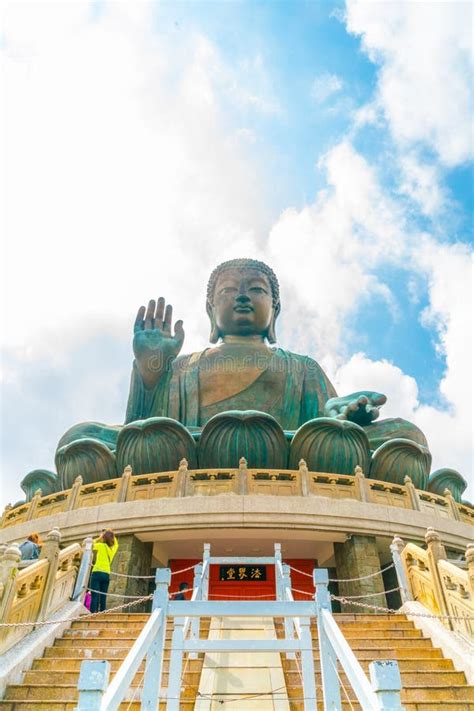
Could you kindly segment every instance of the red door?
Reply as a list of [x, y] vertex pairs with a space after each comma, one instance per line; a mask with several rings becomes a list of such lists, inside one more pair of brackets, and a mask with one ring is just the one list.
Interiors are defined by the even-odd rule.
[[[273, 565], [260, 566], [225, 566], [227, 570], [222, 571], [223, 566], [211, 564], [209, 584], [209, 599], [217, 600], [222, 599], [275, 599], [275, 569]], [[312, 577], [315, 561], [310, 559], [291, 559], [283, 561], [295, 569], [290, 571], [294, 599], [303, 600], [310, 600], [314, 592]], [[196, 559], [171, 559], [168, 564], [172, 572], [170, 592], [178, 592], [181, 583], [186, 583], [189, 588], [193, 587], [194, 569], [185, 570], [203, 561]], [[265, 580], [255, 577], [255, 571], [257, 569], [265, 568]], [[230, 567], [234, 569], [229, 580], [228, 578]], [[186, 599], [190, 599], [192, 593], [185, 593]]]

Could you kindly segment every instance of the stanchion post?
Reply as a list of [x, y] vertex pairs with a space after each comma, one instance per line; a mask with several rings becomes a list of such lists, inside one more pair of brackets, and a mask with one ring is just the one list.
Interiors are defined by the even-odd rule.
[[[196, 600], [202, 599], [202, 578], [203, 564], [197, 564], [194, 568], [193, 593], [194, 593], [194, 590], [200, 590], [196, 597]], [[198, 639], [200, 635], [200, 617], [192, 617], [191, 621], [190, 630], [191, 638]], [[199, 655], [195, 652], [190, 652], [190, 659], [197, 659]]]
[[276, 594], [276, 598], [279, 602], [283, 600], [282, 593], [282, 589], [281, 568], [282, 564], [281, 543], [275, 543], [274, 546], [275, 568], [275, 578]]
[[184, 629], [185, 617], [174, 617], [174, 627], [172, 636], [170, 661], [166, 711], [179, 711], [180, 707], [181, 686], [183, 657], [184, 635]]
[[79, 695], [78, 704], [73, 711], [100, 711], [102, 699], [108, 686], [110, 671], [110, 663], [106, 660], [84, 660], [81, 665], [78, 685]]
[[314, 582], [316, 590], [315, 595], [318, 629], [320, 655], [321, 675], [321, 680], [323, 691], [324, 708], [334, 711], [341, 711], [341, 702], [339, 682], [337, 671], [337, 657], [325, 629], [324, 620], [322, 612], [326, 610], [332, 613], [332, 609], [330, 595], [328, 588], [329, 579], [327, 569], [314, 569]]
[[[282, 586], [282, 599], [286, 604], [289, 600], [289, 596], [287, 595], [287, 591], [291, 592], [291, 587], [290, 566], [286, 564], [282, 564], [283, 573]], [[285, 639], [289, 640], [293, 638], [293, 620], [289, 617], [285, 616], [284, 621]], [[286, 652], [286, 659], [295, 659], [296, 657], [295, 652]]]
[[92, 557], [92, 549], [93, 541], [92, 537], [87, 537], [83, 543], [83, 551], [79, 570], [76, 579], [73, 593], [71, 598], [73, 601], [78, 599], [85, 590], [88, 580]]
[[161, 688], [163, 661], [163, 656], [167, 623], [167, 617], [169, 594], [169, 586], [171, 579], [171, 570], [168, 568], [157, 568], [155, 578], [156, 586], [153, 598], [152, 607], [152, 611], [161, 608], [162, 614], [161, 624], [154, 640], [151, 644], [146, 657], [146, 663], [141, 707], [142, 711], [156, 711], [159, 705], [159, 699]]
[[401, 554], [405, 546], [404, 542], [400, 537], [396, 536], [390, 545], [390, 548], [400, 590], [400, 593], [402, 604], [413, 599], [403, 563]]
[[379, 711], [405, 711], [400, 699], [401, 683], [401, 679], [397, 661], [393, 660], [381, 661], [374, 661], [369, 664], [369, 672], [372, 687], [379, 703], [378, 707]]
[[203, 564], [207, 562], [204, 572], [202, 583], [202, 594], [201, 599], [207, 601], [208, 599], [209, 584], [210, 566], [209, 561], [211, 556], [210, 551], [210, 544], [205, 542], [203, 549]]

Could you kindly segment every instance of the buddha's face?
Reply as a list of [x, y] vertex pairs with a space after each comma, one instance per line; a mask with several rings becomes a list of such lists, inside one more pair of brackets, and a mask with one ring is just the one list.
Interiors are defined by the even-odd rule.
[[211, 308], [216, 325], [221, 335], [240, 335], [245, 336], [260, 335], [264, 336], [268, 331], [274, 312], [271, 286], [268, 277], [257, 269], [232, 267], [224, 270], [218, 277], [215, 288], [213, 302]]

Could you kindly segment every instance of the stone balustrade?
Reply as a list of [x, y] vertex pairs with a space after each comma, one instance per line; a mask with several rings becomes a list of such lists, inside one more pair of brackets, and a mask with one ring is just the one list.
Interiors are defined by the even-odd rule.
[[212, 496], [222, 494], [251, 494], [277, 496], [321, 496], [336, 499], [352, 499], [360, 501], [437, 514], [442, 517], [466, 523], [474, 523], [474, 509], [465, 503], [461, 504], [455, 501], [449, 489], [445, 489], [444, 496], [416, 489], [407, 475], [403, 485], [366, 478], [361, 468], [356, 466], [354, 476], [309, 471], [304, 460], [300, 461], [298, 470], [250, 469], [242, 457], [237, 469], [188, 469], [186, 460], [182, 460], [179, 469], [174, 471], [134, 475], [130, 467], [126, 467], [121, 478], [109, 479], [95, 483], [84, 484], [79, 475], [70, 489], [45, 496], [38, 490], [30, 502], [14, 508], [7, 506], [2, 516], [1, 528], [75, 509], [99, 506], [103, 504], [165, 498], [197, 496]]
[[32, 630], [33, 626], [14, 626], [19, 623], [31, 621], [43, 621], [53, 614], [70, 599], [75, 582], [82, 555], [82, 548], [77, 542], [60, 550], [61, 535], [58, 529], [53, 529], [47, 536], [42, 546], [40, 558], [25, 567], [20, 567], [21, 554], [17, 543], [2, 547], [0, 559], [0, 621], [13, 626], [0, 628], [0, 654], [4, 653]]
[[469, 638], [474, 638], [474, 544], [470, 544], [466, 551], [467, 571], [447, 559], [446, 551], [439, 535], [433, 528], [428, 528], [425, 538], [427, 549], [423, 549], [413, 543], [409, 543], [401, 548], [401, 557], [412, 600], [418, 601], [435, 614], [444, 616], [440, 621], [448, 628]]

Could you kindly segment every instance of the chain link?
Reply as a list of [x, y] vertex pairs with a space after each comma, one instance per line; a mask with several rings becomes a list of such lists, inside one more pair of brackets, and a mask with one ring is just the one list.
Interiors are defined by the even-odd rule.
[[348, 604], [357, 607], [371, 609], [383, 613], [393, 615], [407, 615], [411, 617], [416, 617], [434, 619], [461, 620], [465, 621], [474, 619], [474, 615], [466, 615], [462, 616], [424, 613], [418, 613], [407, 611], [400, 609], [398, 610], [356, 601], [347, 597], [331, 595], [331, 600], [335, 600], [344, 604]]
[[153, 594], [150, 595], [139, 598], [128, 603], [125, 603], [106, 610], [87, 614], [84, 613], [76, 617], [72, 617], [60, 619], [44, 621], [25, 622], [7, 623], [0, 623], [0, 627], [33, 627], [78, 621], [78, 620], [85, 621], [89, 621], [92, 617], [96, 617], [100, 615], [105, 615], [124, 609], [129, 608], [142, 602], [144, 602], [152, 599]]

